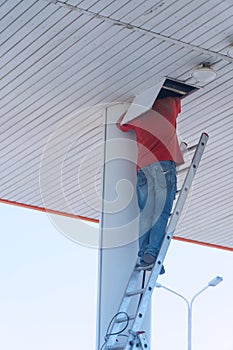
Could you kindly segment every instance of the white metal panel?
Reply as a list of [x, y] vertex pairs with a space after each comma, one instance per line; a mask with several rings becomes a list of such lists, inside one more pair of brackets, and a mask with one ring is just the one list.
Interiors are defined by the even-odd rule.
[[[226, 31], [231, 26], [232, 20], [232, 5], [229, 4], [229, 8], [228, 8], [221, 12], [221, 4], [215, 8], [210, 11], [210, 12], [198, 19], [196, 28], [189, 35], [185, 37], [185, 40], [190, 41], [195, 45], [201, 45], [202, 43], [214, 38], [217, 41], [226, 39], [228, 34]], [[204, 45], [207, 47], [209, 45]], [[210, 16], [214, 16], [211, 18]], [[203, 19], [203, 24], [202, 22]]]
[[[180, 39], [184, 37], [189, 33], [192, 33], [192, 37], [191, 40], [197, 36], [199, 36], [199, 32], [200, 32], [202, 28], [202, 35], [204, 30], [206, 31], [210, 28], [212, 28], [210, 19], [218, 15], [221, 16], [219, 14], [223, 8], [222, 2], [216, 1], [194, 1], [190, 4], [187, 4], [183, 10], [179, 12], [179, 14], [176, 13], [175, 21], [166, 29], [163, 32], [163, 34], [168, 35], [172, 34], [174, 38]], [[217, 19], [214, 24], [216, 26]], [[230, 7], [230, 5], [226, 6]], [[210, 25], [208, 28], [208, 24]]]
[[[183, 2], [185, 1], [169, 1], [167, 2], [165, 1], [164, 7], [160, 7], [156, 9], [156, 12], [152, 11], [153, 16], [151, 18], [151, 14], [150, 12], [146, 14], [145, 19], [145, 23], [141, 23], [142, 26], [149, 30], [152, 30], [158, 33], [162, 32], [183, 16], [183, 12], [185, 16], [185, 13], [186, 9], [192, 8], [194, 4], [193, 5], [193, 1]], [[200, 5], [201, 1], [197, 0], [197, 6]], [[137, 23], [138, 19], [137, 21], [134, 23]]]

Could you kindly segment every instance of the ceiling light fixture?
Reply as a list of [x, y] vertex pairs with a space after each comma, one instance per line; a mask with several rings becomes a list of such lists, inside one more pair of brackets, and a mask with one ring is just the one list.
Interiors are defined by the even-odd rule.
[[217, 72], [213, 69], [209, 63], [203, 63], [194, 69], [191, 74], [194, 79], [198, 82], [203, 83], [209, 82], [216, 78], [217, 74]]

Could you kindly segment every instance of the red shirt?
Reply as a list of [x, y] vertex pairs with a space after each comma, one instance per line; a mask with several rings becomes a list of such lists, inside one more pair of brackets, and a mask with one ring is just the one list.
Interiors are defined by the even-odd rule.
[[136, 133], [136, 137], [138, 149], [137, 165], [137, 169], [145, 166], [157, 161], [170, 160], [174, 161], [178, 164], [182, 164], [184, 161], [179, 145], [176, 133], [176, 119], [181, 110], [181, 106], [180, 99], [176, 97], [169, 97], [156, 100], [152, 108], [131, 121], [127, 124], [120, 125], [121, 118], [118, 120], [117, 125], [119, 129], [125, 132], [133, 129]]

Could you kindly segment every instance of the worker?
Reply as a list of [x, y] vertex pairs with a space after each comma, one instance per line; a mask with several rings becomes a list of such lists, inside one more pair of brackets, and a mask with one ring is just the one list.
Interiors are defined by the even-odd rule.
[[[152, 268], [156, 260], [162, 244], [166, 231], [167, 224], [175, 197], [177, 188], [176, 166], [183, 163], [183, 157], [179, 146], [176, 129], [176, 120], [178, 115], [181, 111], [181, 101], [179, 97], [174, 97], [172, 92], [165, 91], [162, 88], [151, 108], [126, 124], [120, 125], [125, 115], [124, 113], [117, 122], [117, 127], [124, 132], [133, 131], [136, 133], [137, 149], [137, 184], [136, 188], [137, 194], [138, 204], [140, 212], [139, 223], [139, 238], [138, 265], [148, 269]], [[163, 265], [159, 274], [166, 272]]]

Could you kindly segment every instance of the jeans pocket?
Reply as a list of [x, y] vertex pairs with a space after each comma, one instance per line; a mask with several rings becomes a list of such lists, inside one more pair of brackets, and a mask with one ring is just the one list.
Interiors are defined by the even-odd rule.
[[157, 179], [157, 181], [160, 187], [164, 188], [168, 188], [173, 186], [176, 182], [176, 175], [173, 169], [164, 170], [162, 169], [157, 169], [156, 173]]

